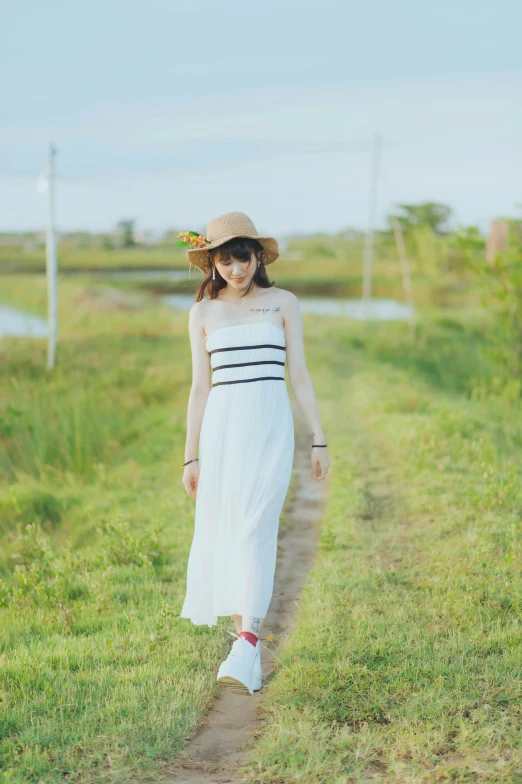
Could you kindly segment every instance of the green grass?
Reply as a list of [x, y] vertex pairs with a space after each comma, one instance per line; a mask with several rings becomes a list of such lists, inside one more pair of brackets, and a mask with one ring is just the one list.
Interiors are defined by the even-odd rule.
[[[59, 268], [64, 270], [145, 269], [149, 268], [166, 269], [178, 268], [185, 269], [188, 264], [182, 248], [174, 246], [170, 248], [161, 247], [150, 247], [120, 248], [112, 250], [106, 250], [100, 247], [84, 248], [59, 243], [57, 252]], [[12, 273], [45, 271], [45, 246], [29, 250], [16, 246], [0, 246], [0, 270], [4, 269]]]
[[[187, 400], [192, 375], [186, 316], [148, 299], [130, 311], [107, 296], [106, 287], [60, 281], [60, 337], [55, 371], [47, 372], [45, 340], [5, 339], [0, 344], [0, 527], [0, 782], [117, 782], [154, 779], [163, 762], [174, 758], [219, 689], [214, 674], [229, 648], [227, 630], [232, 619], [220, 618], [217, 628], [197, 627], [179, 616], [185, 588], [186, 562], [192, 537], [194, 504], [181, 484]], [[45, 279], [8, 278], [10, 302], [40, 313], [45, 310]]]
[[520, 403], [502, 399], [474, 402], [470, 355], [473, 331], [431, 321], [422, 328], [434, 339], [413, 346], [401, 326], [360, 330], [348, 340], [336, 328], [322, 329], [317, 339], [330, 345], [330, 353], [314, 376], [331, 457], [331, 493], [322, 526], [319, 556], [306, 586], [294, 632], [279, 653], [282, 663], [263, 703], [264, 722], [254, 738], [252, 757], [243, 772], [251, 782], [387, 782], [518, 782], [522, 780], [521, 664], [522, 472], [521, 464], [522, 422]]
[[[244, 776], [251, 782], [411, 782], [517, 782], [522, 780], [521, 739], [521, 483], [522, 417], [517, 397], [484, 395], [483, 378], [495, 371], [488, 356], [490, 321], [481, 311], [424, 312], [414, 342], [405, 324], [358, 324], [304, 314], [306, 349], [331, 457], [330, 491], [317, 560], [301, 599], [295, 631], [278, 653], [282, 663], [263, 695], [263, 720]], [[11, 339], [0, 342], [0, 522], [2, 529], [0, 612], [0, 782], [29, 782], [158, 780], [165, 763], [175, 757], [218, 693], [214, 675], [227, 649], [229, 621], [221, 618], [217, 628], [195, 627], [179, 617], [193, 523], [193, 503], [180, 484], [191, 364], [185, 316], [146, 297], [130, 306], [108, 296], [105, 286], [60, 280], [60, 337], [57, 368], [50, 375], [45, 368], [45, 341]], [[37, 313], [45, 313], [45, 280], [7, 277], [10, 301]]]

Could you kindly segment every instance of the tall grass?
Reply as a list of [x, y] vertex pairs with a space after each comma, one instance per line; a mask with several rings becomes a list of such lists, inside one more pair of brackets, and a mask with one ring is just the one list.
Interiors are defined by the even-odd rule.
[[119, 444], [117, 439], [122, 433], [126, 423], [125, 419], [100, 387], [87, 379], [73, 374], [67, 380], [66, 389], [59, 390], [55, 384], [42, 380], [28, 385], [21, 377], [10, 379], [4, 392], [10, 402], [2, 409], [0, 423], [0, 434], [3, 446], [0, 456], [0, 470], [5, 481], [12, 481], [25, 475], [40, 479], [48, 478], [51, 472], [71, 473], [88, 478], [94, 476], [96, 463], [109, 458]]

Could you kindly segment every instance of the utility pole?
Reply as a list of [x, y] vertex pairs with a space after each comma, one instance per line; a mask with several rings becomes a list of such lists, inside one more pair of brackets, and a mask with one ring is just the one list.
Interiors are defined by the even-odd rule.
[[372, 158], [370, 192], [368, 222], [368, 228], [365, 236], [364, 251], [364, 267], [363, 298], [366, 304], [369, 302], [372, 292], [372, 279], [374, 255], [374, 230], [376, 218], [377, 192], [377, 183], [378, 179], [381, 147], [381, 139], [380, 134], [375, 133], [373, 137], [372, 150]]
[[54, 157], [57, 151], [51, 142], [48, 149], [48, 164], [47, 175], [48, 185], [47, 189], [48, 197], [48, 215], [46, 239], [46, 265], [48, 296], [48, 351], [47, 366], [51, 370], [55, 364], [57, 337], [57, 266], [56, 237], [54, 219]]

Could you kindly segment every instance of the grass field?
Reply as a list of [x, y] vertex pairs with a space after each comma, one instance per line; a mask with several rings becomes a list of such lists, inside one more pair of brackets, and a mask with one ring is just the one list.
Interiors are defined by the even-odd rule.
[[[152, 268], [163, 269], [186, 268], [186, 260], [182, 248], [174, 246], [169, 249], [162, 247], [140, 247], [123, 249], [105, 250], [99, 247], [85, 248], [58, 243], [58, 267], [63, 270], [143, 269]], [[15, 245], [0, 247], [0, 270], [6, 270], [12, 273], [21, 272], [43, 272], [45, 268], [45, 246], [27, 250]]]
[[[317, 394], [331, 461], [330, 496], [322, 526], [319, 555], [301, 601], [295, 631], [278, 654], [282, 664], [263, 696], [263, 719], [244, 776], [248, 782], [461, 782], [522, 782], [521, 735], [521, 599], [522, 419], [519, 398], [484, 396], [481, 380], [491, 369], [487, 351], [491, 326], [480, 310], [422, 312], [414, 342], [405, 324], [364, 325], [304, 315], [307, 357]], [[45, 342], [13, 339], [1, 341], [0, 476], [1, 573], [0, 782], [121, 782], [157, 780], [216, 695], [215, 671], [229, 647], [226, 618], [213, 630], [179, 619], [194, 509], [180, 481], [191, 365], [185, 314], [172, 311], [147, 297], [126, 306], [105, 296], [103, 286], [61, 280], [59, 365], [50, 378], [45, 368]], [[7, 277], [10, 300], [36, 313], [46, 312], [44, 278]]]
[[[270, 279], [277, 278], [277, 285], [294, 291], [297, 295], [355, 297], [361, 297], [363, 274], [364, 239], [343, 234], [335, 236], [319, 234], [314, 236], [296, 237], [281, 245], [281, 255], [275, 268], [267, 267]], [[99, 248], [83, 248], [61, 243], [58, 248], [58, 264], [60, 272], [92, 272], [134, 270], [183, 270], [187, 272], [187, 280], [166, 283], [155, 281], [146, 283], [145, 287], [157, 293], [194, 291], [201, 277], [200, 271], [190, 265], [185, 256], [185, 249], [175, 245], [106, 250]], [[448, 241], [420, 231], [412, 246], [410, 260], [414, 298], [416, 304], [436, 306], [478, 304], [475, 275], [464, 265], [456, 264], [446, 246]], [[376, 252], [373, 273], [373, 296], [405, 299], [400, 262], [394, 242], [389, 236], [377, 234], [375, 242]], [[45, 272], [45, 248], [26, 251], [19, 247], [0, 246], [0, 273]], [[145, 285], [131, 280], [118, 285], [134, 288]]]
[[282, 663], [264, 704], [265, 723], [257, 735], [251, 763], [244, 769], [252, 782], [442, 782], [520, 782], [522, 778], [522, 621], [522, 527], [522, 420], [519, 404], [500, 400], [477, 401], [469, 399], [478, 360], [476, 332], [446, 319], [424, 324], [419, 345], [413, 349], [406, 341], [401, 326], [367, 331], [329, 329], [325, 361], [315, 377], [333, 460], [331, 495], [322, 528], [320, 554], [301, 601], [297, 627], [280, 655]]
[[[1, 363], [0, 456], [0, 525], [2, 529], [0, 601], [0, 782], [131, 781], [137, 773], [151, 776], [176, 753], [218, 691], [214, 673], [228, 651], [232, 619], [221, 618], [217, 628], [197, 627], [178, 617], [184, 595], [187, 557], [192, 536], [194, 504], [181, 483], [185, 438], [186, 406], [191, 378], [190, 353], [185, 315], [150, 301], [129, 309], [107, 297], [105, 287], [83, 287], [67, 281], [60, 283], [60, 341], [57, 367], [50, 378], [46, 370], [46, 341], [9, 339], [0, 342]], [[44, 279], [9, 278], [9, 300], [40, 314], [46, 310]]]

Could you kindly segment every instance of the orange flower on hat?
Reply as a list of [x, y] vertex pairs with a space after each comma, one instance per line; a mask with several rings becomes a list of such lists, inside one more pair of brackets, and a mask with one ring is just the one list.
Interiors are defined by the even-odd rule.
[[209, 241], [197, 232], [191, 231], [187, 231], [185, 232], [180, 232], [177, 237], [178, 240], [177, 245], [192, 248], [198, 247], [203, 249]]

